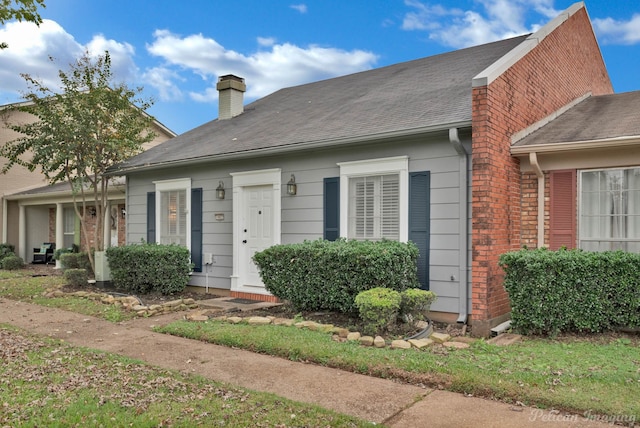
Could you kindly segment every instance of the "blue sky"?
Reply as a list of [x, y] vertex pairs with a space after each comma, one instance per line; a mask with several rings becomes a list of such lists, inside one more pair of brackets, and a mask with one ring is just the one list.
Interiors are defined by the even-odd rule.
[[[28, 73], [55, 87], [58, 69], [63, 69], [85, 50], [95, 53], [110, 52], [116, 77], [131, 87], [142, 86], [146, 97], [156, 102], [149, 112], [176, 133], [182, 133], [217, 117], [217, 93], [215, 86], [218, 76], [231, 73], [246, 78], [246, 103], [282, 88], [415, 59], [531, 32], [550, 21], [574, 2], [561, 0], [310, 0], [306, 1], [256, 0], [219, 1], [215, 0], [45, 0], [47, 7], [39, 12], [45, 21], [39, 28], [30, 23], [9, 22], [0, 27], [0, 40], [7, 42], [10, 48], [0, 51], [0, 105], [19, 101], [25, 88], [20, 73]], [[586, 0], [586, 5], [616, 92], [640, 90], [640, 2], [633, 0]]]

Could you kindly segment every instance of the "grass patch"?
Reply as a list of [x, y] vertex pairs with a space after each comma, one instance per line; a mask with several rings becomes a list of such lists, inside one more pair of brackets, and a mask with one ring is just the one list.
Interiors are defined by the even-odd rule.
[[125, 321], [136, 317], [135, 313], [110, 304], [104, 304], [98, 301], [75, 296], [49, 297], [43, 296], [47, 289], [55, 288], [65, 284], [65, 279], [61, 276], [35, 276], [34, 271], [27, 269], [17, 271], [10, 271], [0, 270], [0, 297], [37, 304], [43, 306], [67, 310], [85, 315], [101, 318], [113, 322]]
[[146, 427], [169, 426], [177, 427], [214, 426], [252, 427], [256, 426], [367, 427], [375, 425], [311, 405], [299, 403], [266, 393], [257, 392], [212, 381], [200, 377], [152, 367], [137, 361], [87, 349], [72, 347], [59, 341], [30, 337], [13, 329], [0, 327], [0, 356], [3, 362], [0, 368], [0, 402], [4, 408], [0, 415], [0, 425], [29, 427], [48, 426], [125, 426]]
[[329, 334], [292, 327], [274, 326], [255, 326], [214, 321], [200, 323], [179, 321], [156, 329], [161, 332], [277, 356], [296, 361], [305, 361], [379, 377], [399, 379], [468, 394], [493, 398], [512, 403], [518, 401], [534, 407], [549, 408], [593, 415], [622, 415], [640, 420], [640, 360], [636, 343], [623, 339], [603, 342], [575, 339], [556, 340], [529, 338], [520, 343], [503, 348], [480, 340], [466, 350], [450, 350], [439, 347], [421, 351], [382, 349], [332, 341]]

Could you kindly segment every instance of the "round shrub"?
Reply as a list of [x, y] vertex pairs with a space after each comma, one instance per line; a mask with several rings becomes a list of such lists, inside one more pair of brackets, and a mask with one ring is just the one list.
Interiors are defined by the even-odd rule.
[[66, 280], [69, 285], [74, 286], [85, 286], [88, 282], [88, 274], [86, 269], [78, 269], [75, 268], [71, 269], [66, 269], [63, 274], [63, 278]]
[[411, 288], [401, 292], [400, 315], [406, 318], [416, 320], [424, 320], [429, 310], [432, 303], [436, 300], [436, 296], [434, 292], [415, 288]]
[[399, 292], [392, 289], [381, 287], [377, 287], [359, 293], [355, 299], [355, 304], [359, 311], [360, 318], [364, 321], [363, 333], [373, 335], [384, 331], [395, 324], [400, 307], [401, 297]]
[[15, 248], [14, 245], [7, 243], [2, 243], [4, 244], [0, 244], [0, 261], [1, 261], [6, 257], [10, 256], [11, 255], [15, 255], [14, 250], [15, 252]]
[[87, 252], [70, 252], [60, 254], [60, 260], [63, 270], [72, 269], [84, 269], [88, 272], [91, 272], [91, 267]]
[[19, 257], [14, 254], [6, 256], [2, 259], [1, 265], [3, 269], [8, 270], [14, 270], [21, 269], [25, 266], [23, 259]]

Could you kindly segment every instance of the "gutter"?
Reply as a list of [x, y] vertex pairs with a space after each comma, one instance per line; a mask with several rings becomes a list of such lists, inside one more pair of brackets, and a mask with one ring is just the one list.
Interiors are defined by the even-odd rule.
[[529, 161], [534, 170], [537, 177], [537, 183], [538, 187], [537, 191], [538, 195], [537, 205], [537, 248], [541, 248], [544, 247], [544, 223], [545, 183], [544, 173], [539, 165], [536, 152], [531, 152], [529, 155]]
[[467, 324], [468, 312], [468, 300], [469, 296], [468, 283], [468, 180], [468, 155], [459, 138], [458, 132], [458, 128], [449, 128], [449, 141], [459, 156], [459, 259], [459, 314], [457, 322], [463, 324]]
[[453, 128], [471, 127], [471, 121], [460, 121], [443, 125], [431, 126], [393, 131], [353, 138], [339, 138], [328, 140], [297, 143], [276, 147], [270, 147], [239, 152], [217, 154], [197, 157], [189, 159], [184, 159], [126, 167], [116, 170], [107, 171], [104, 176], [122, 176], [133, 172], [148, 171], [180, 166], [185, 167], [211, 162], [247, 159], [262, 155], [276, 155], [292, 153], [312, 149], [320, 149], [338, 146], [343, 146], [367, 142], [373, 142], [396, 138], [408, 137], [441, 131], [446, 131]]
[[630, 146], [640, 145], [640, 138], [637, 136], [624, 136], [622, 137], [594, 140], [587, 140], [571, 142], [554, 143], [518, 146], [511, 146], [511, 155], [519, 155], [528, 154], [533, 152], [542, 153], [561, 152], [566, 151], [583, 150], [607, 148], [618, 148]]

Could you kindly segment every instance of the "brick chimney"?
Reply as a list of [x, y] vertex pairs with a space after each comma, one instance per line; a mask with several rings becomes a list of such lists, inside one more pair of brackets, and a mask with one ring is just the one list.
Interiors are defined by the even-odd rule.
[[217, 89], [219, 92], [219, 103], [218, 120], [225, 120], [234, 117], [243, 113], [243, 94], [246, 90], [244, 79], [234, 75], [229, 74], [229, 75], [220, 76], [217, 83]]

